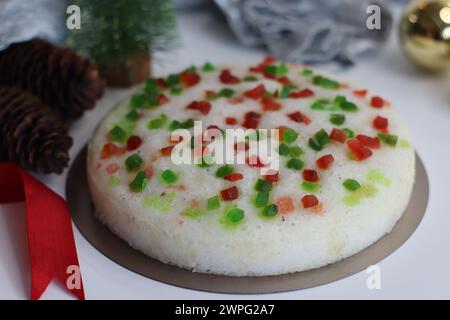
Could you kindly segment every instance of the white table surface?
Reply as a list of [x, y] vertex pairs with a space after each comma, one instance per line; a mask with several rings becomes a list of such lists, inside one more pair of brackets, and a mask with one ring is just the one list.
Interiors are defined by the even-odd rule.
[[[430, 196], [428, 208], [423, 221], [409, 240], [400, 248], [377, 265], [381, 268], [381, 290], [368, 290], [366, 286], [367, 272], [362, 272], [341, 280], [314, 288], [285, 293], [261, 295], [232, 295], [208, 293], [175, 287], [145, 278], [123, 268], [105, 257], [89, 244], [74, 226], [75, 236], [87, 299], [285, 299], [346, 298], [359, 299], [426, 298], [450, 298], [450, 79], [449, 75], [427, 75], [415, 69], [405, 58], [398, 45], [397, 35], [394, 31], [387, 47], [375, 58], [361, 62], [355, 67], [344, 72], [347, 76], [389, 99], [400, 111], [407, 120], [414, 134], [413, 142], [427, 170], [430, 182]], [[178, 14], [178, 25], [180, 33], [180, 49], [155, 57], [155, 76], [182, 69], [192, 64], [201, 64], [208, 60], [214, 63], [254, 63], [265, 55], [264, 50], [244, 48], [237, 43], [225, 25], [212, 14], [200, 12]], [[29, 299], [29, 268], [26, 243], [24, 204], [0, 205], [0, 299]], [[72, 160], [87, 142], [100, 118], [107, 113], [114, 103], [127, 96], [131, 90], [108, 90], [96, 108], [70, 127], [75, 141], [71, 154]], [[52, 175], [40, 178], [54, 190], [64, 196], [67, 171], [61, 176]], [[72, 299], [71, 295], [58, 283], [52, 282], [42, 299]]]

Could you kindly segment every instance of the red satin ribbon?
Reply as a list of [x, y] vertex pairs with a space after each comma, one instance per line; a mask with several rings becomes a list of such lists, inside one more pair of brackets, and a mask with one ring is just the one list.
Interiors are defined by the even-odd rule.
[[71, 292], [80, 299], [84, 299], [84, 292], [69, 211], [65, 200], [46, 186], [14, 164], [9, 163], [0, 163], [0, 203], [19, 202], [25, 200], [27, 212], [27, 224], [28, 244], [31, 267], [31, 296], [32, 300], [39, 299], [51, 281], [55, 276]]

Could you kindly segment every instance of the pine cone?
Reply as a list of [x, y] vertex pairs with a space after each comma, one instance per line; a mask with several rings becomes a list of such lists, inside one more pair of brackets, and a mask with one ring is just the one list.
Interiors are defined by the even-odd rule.
[[41, 173], [56, 173], [60, 174], [68, 164], [69, 158], [68, 151], [72, 145], [72, 139], [68, 134], [68, 129], [59, 116], [49, 107], [42, 103], [40, 99], [27, 92], [22, 90], [18, 87], [14, 87], [0, 86], [0, 161], [7, 160], [14, 162], [25, 169], [35, 171]]
[[88, 59], [83, 59], [72, 50], [67, 48], [60, 48], [40, 39], [33, 39], [25, 42], [12, 44], [6, 49], [0, 52], [0, 84], [11, 86], [18, 86], [25, 90], [29, 91], [40, 98], [43, 103], [58, 111], [64, 119], [75, 119], [81, 117], [84, 111], [93, 108], [96, 100], [100, 98], [103, 94], [105, 82], [101, 79], [96, 65]]

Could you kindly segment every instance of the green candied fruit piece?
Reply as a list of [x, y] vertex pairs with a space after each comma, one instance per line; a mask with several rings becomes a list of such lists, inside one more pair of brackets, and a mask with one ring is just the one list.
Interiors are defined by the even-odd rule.
[[261, 208], [266, 206], [269, 202], [269, 196], [271, 194], [267, 191], [258, 192], [255, 201], [255, 205], [257, 208]]
[[210, 211], [219, 209], [221, 207], [220, 200], [219, 196], [216, 195], [216, 196], [211, 197], [207, 199], [207, 210]]
[[197, 219], [198, 218], [202, 215], [204, 214], [204, 210], [201, 209], [196, 207], [190, 207], [192, 208], [187, 208], [182, 211], [182, 215], [189, 218], [193, 219]]
[[378, 136], [381, 141], [385, 144], [389, 145], [393, 147], [395, 147], [398, 141], [398, 137], [397, 135], [380, 133], [379, 132]]
[[277, 67], [274, 65], [268, 65], [264, 67], [264, 71], [265, 73], [274, 74], [276, 73]]
[[325, 99], [321, 99], [316, 101], [311, 105], [311, 109], [314, 110], [320, 110], [322, 111], [327, 109], [327, 105], [331, 102], [330, 101]]
[[125, 160], [125, 164], [128, 171], [131, 171], [139, 169], [142, 165], [144, 161], [140, 155], [136, 153], [130, 156]]
[[292, 89], [292, 87], [290, 86], [285, 86], [287, 85], [283, 86], [281, 92], [280, 90], [279, 98], [288, 98]]
[[230, 98], [234, 95], [235, 91], [235, 90], [228, 88], [224, 88], [220, 90], [218, 94], [219, 97], [223, 97]]
[[346, 118], [345, 115], [341, 114], [331, 114], [329, 120], [332, 124], [340, 126], [341, 125], [345, 122]]
[[171, 170], [169, 169], [165, 169], [161, 174], [161, 179], [167, 184], [172, 184], [178, 181], [178, 175]]
[[381, 170], [377, 169], [372, 169], [374, 170], [370, 170], [367, 175], [367, 179], [371, 182], [379, 183], [384, 186], [388, 188], [391, 184], [391, 180], [384, 175]]
[[284, 63], [276, 67], [275, 73], [278, 77], [286, 75], [288, 73], [288, 69], [286, 65]]
[[115, 187], [119, 185], [120, 183], [120, 179], [116, 176], [113, 175], [108, 178], [107, 183], [108, 187]]
[[308, 143], [312, 150], [318, 151], [322, 150], [325, 145], [329, 143], [329, 137], [327, 133], [324, 129], [320, 129], [314, 136], [314, 139], [310, 138]]
[[243, 81], [248, 82], [253, 82], [258, 81], [258, 77], [251, 75], [247, 75], [249, 76], [245, 76], [243, 79]]
[[233, 173], [234, 169], [233, 166], [229, 165], [225, 165], [218, 168], [215, 174], [217, 178], [223, 178], [232, 173]]
[[180, 129], [189, 129], [193, 127], [194, 125], [194, 121], [193, 119], [190, 119], [186, 120], [180, 123], [179, 126]]
[[146, 173], [142, 171], [141, 171], [137, 173], [134, 179], [129, 185], [130, 189], [135, 192], [142, 192], [146, 187], [148, 183], [148, 179]]
[[165, 81], [171, 87], [178, 85], [180, 82], [180, 76], [175, 74], [172, 74], [167, 77]]
[[133, 122], [137, 120], [139, 115], [137, 111], [133, 109], [134, 110], [129, 111], [126, 115], [125, 117], [128, 121], [132, 121]]
[[294, 130], [289, 128], [283, 132], [283, 141], [285, 141], [287, 143], [291, 143], [295, 142], [298, 137], [298, 133]]
[[156, 79], [152, 78], [150, 78], [145, 82], [144, 89], [145, 92], [147, 93], [151, 92], [150, 93], [156, 92], [158, 89], [158, 85]]
[[327, 133], [324, 129], [320, 129], [314, 136], [316, 141], [319, 145], [323, 147], [324, 146], [329, 143], [329, 137]]
[[353, 179], [346, 179], [345, 181], [344, 179], [343, 185], [347, 190], [351, 191], [355, 191], [361, 188], [361, 186], [359, 182]]
[[408, 141], [404, 139], [400, 139], [399, 142], [399, 146], [403, 148], [407, 148], [411, 147], [411, 145]]
[[320, 86], [321, 87], [327, 89], [338, 89], [340, 86], [339, 82], [335, 81], [319, 75], [313, 77], [313, 83]]
[[301, 170], [304, 166], [304, 163], [299, 159], [293, 158], [288, 161], [286, 165], [288, 167], [286, 168], [292, 169], [297, 171]]
[[233, 208], [226, 213], [226, 217], [227, 221], [233, 224], [235, 224], [239, 223], [244, 219], [245, 215], [244, 211], [242, 209], [238, 208]]
[[305, 182], [302, 182], [301, 187], [303, 190], [308, 192], [315, 193], [319, 191], [321, 187], [322, 186], [318, 183], [314, 182], [303, 181]]
[[203, 65], [202, 70], [204, 72], [211, 72], [215, 70], [215, 66], [209, 62], [207, 62]]
[[180, 122], [176, 120], [174, 120], [170, 123], [169, 128], [170, 131], [174, 131], [178, 129], [189, 129], [193, 127], [194, 125], [194, 120], [192, 119], [187, 119], [186, 121]]
[[109, 132], [110, 136], [113, 141], [122, 142], [126, 139], [127, 135], [127, 132], [121, 127], [117, 125], [116, 124]]
[[302, 75], [306, 77], [310, 77], [313, 76], [313, 71], [309, 69], [304, 69], [302, 73]]
[[214, 163], [214, 158], [210, 156], [206, 156], [202, 157], [201, 161], [197, 166], [201, 168], [207, 168], [211, 167]]
[[173, 96], [177, 96], [181, 95], [182, 91], [183, 93], [183, 88], [179, 87], [175, 86], [177, 87], [172, 87], [170, 90], [170, 94]]
[[137, 95], [133, 95], [130, 101], [130, 107], [136, 109], [141, 108], [146, 104], [147, 100], [147, 98], [145, 94], [135, 94]]
[[290, 151], [290, 148], [285, 144], [279, 144], [278, 151], [279, 155], [284, 156], [288, 155]]
[[166, 124], [167, 120], [167, 116], [163, 114], [161, 114], [158, 118], [152, 119], [148, 122], [147, 128], [150, 129], [159, 129], [163, 127]]
[[354, 207], [360, 204], [361, 200], [361, 195], [353, 193], [351, 193], [347, 195], [343, 198], [344, 205], [345, 204], [350, 207]]
[[346, 97], [341, 95], [339, 95], [335, 97], [334, 102], [338, 105], [340, 106], [341, 105], [347, 101]]
[[255, 184], [254, 188], [256, 191], [263, 192], [268, 192], [271, 190], [272, 186], [273, 185], [269, 182], [262, 179], [258, 179], [256, 183]]
[[341, 110], [350, 112], [354, 112], [358, 110], [358, 107], [354, 103], [347, 100], [345, 96], [344, 96], [339, 95], [335, 97], [334, 102]]
[[322, 146], [319, 145], [314, 139], [310, 138], [308, 142], [309, 147], [314, 150], [316, 151], [320, 151], [322, 150]]
[[278, 206], [275, 204], [270, 204], [263, 209], [262, 214], [265, 217], [273, 217], [277, 215], [278, 211]]
[[304, 153], [303, 149], [298, 146], [294, 146], [289, 149], [289, 153], [292, 157], [296, 158], [300, 157]]
[[354, 112], [358, 110], [358, 107], [352, 102], [347, 101], [340, 105], [340, 108], [345, 111], [352, 112]]
[[348, 128], [344, 128], [343, 130], [346, 134], [347, 135], [347, 139], [352, 139], [356, 136], [355, 135], [354, 131]]
[[150, 197], [145, 197], [142, 201], [143, 206], [148, 207], [152, 207], [164, 213], [170, 211], [172, 207], [172, 203], [176, 196], [176, 192], [170, 192], [162, 196]]

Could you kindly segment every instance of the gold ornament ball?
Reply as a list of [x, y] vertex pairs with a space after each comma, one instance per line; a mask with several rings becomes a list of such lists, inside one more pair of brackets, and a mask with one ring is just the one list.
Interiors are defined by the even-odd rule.
[[402, 47], [407, 56], [417, 65], [425, 69], [432, 71], [443, 71], [450, 66], [450, 0], [421, 0], [414, 1], [407, 7], [400, 24], [400, 39]]

